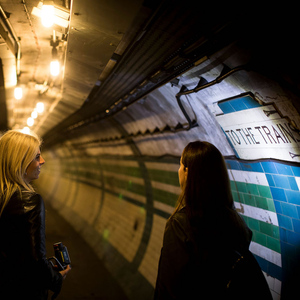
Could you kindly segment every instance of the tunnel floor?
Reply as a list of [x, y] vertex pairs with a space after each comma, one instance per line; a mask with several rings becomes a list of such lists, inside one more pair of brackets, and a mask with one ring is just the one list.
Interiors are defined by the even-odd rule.
[[[73, 229], [71, 225], [60, 216], [57, 211], [50, 206], [49, 203], [46, 203], [46, 239], [47, 257], [50, 257], [54, 255], [53, 244], [57, 242], [63, 242], [67, 247], [70, 256], [72, 269], [68, 274], [65, 280], [60, 294], [57, 299], [60, 300], [66, 300], [70, 299], [75, 300], [80, 299], [93, 300], [112, 300], [116, 299], [121, 300], [128, 300], [125, 294], [115, 279], [114, 279], [101, 261], [80, 235]], [[52, 293], [50, 290], [48, 299], [51, 299]]]

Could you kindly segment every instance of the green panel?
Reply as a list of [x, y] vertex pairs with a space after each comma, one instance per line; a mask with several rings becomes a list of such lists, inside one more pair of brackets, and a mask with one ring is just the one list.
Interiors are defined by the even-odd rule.
[[248, 205], [255, 206], [256, 206], [256, 202], [254, 196], [253, 196], [249, 194], [243, 194], [244, 203]]
[[243, 198], [241, 194], [235, 191], [232, 191], [233, 200], [234, 200], [235, 202], [244, 203], [243, 200]]
[[246, 186], [247, 191], [249, 194], [258, 196], [259, 195], [258, 188], [256, 184], [253, 184], [247, 183]]
[[274, 203], [273, 199], [266, 199], [268, 204], [268, 210], [274, 212], [276, 212]]
[[236, 181], [235, 183], [236, 185], [237, 191], [245, 193], [247, 193], [247, 189], [246, 184], [247, 183], [241, 182]]
[[260, 222], [260, 230], [261, 232], [266, 234], [270, 236], [273, 236], [273, 225], [265, 222]]
[[266, 199], [262, 197], [255, 197], [256, 205], [258, 207], [263, 209], [268, 210], [268, 203]]
[[153, 169], [148, 169], [148, 173], [150, 177], [151, 180], [176, 186], [179, 186], [178, 173], [176, 172], [168, 171]]
[[134, 183], [130, 180], [127, 181], [118, 179], [114, 177], [111, 178], [105, 177], [105, 185], [107, 189], [114, 190], [116, 187], [118, 190], [121, 189], [127, 190], [129, 191], [140, 195], [145, 196], [145, 187], [146, 186], [135, 183]]
[[267, 237], [266, 235], [262, 233], [257, 231], [253, 231], [253, 235], [252, 240], [253, 241], [257, 243], [266, 247], [267, 247], [267, 242], [266, 237]]
[[132, 167], [120, 165], [102, 164], [101, 163], [101, 167], [106, 171], [115, 173], [122, 174], [135, 177], [142, 178], [143, 178], [139, 168], [137, 167]]
[[249, 217], [248, 220], [249, 227], [251, 230], [260, 231], [260, 224], [258, 223], [261, 223], [257, 220]]
[[276, 239], [269, 236], [267, 236], [267, 247], [279, 253], [281, 253], [280, 242], [280, 241]]
[[257, 186], [260, 196], [267, 198], [272, 198], [272, 196], [269, 186], [257, 185]]
[[231, 180], [230, 182], [230, 186], [232, 191], [236, 191], [237, 189], [235, 182]]
[[153, 194], [153, 199], [160, 202], [167, 204], [171, 206], [175, 206], [176, 202], [178, 198], [178, 195], [165, 191], [157, 189], [154, 189], [152, 190]]

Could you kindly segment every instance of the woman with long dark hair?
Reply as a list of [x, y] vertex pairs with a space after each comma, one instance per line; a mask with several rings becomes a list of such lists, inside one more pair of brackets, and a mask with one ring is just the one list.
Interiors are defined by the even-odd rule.
[[[223, 156], [215, 146], [207, 142], [196, 141], [188, 144], [183, 151], [178, 172], [181, 191], [175, 211], [168, 220], [166, 225], [158, 272], [154, 298], [158, 300], [165, 299], [235, 299], [233, 294], [240, 292], [238, 285], [233, 278], [235, 270], [244, 265], [244, 257], [250, 253], [248, 249], [252, 238], [252, 233], [235, 209], [231, 192], [227, 168]], [[263, 275], [259, 267], [257, 267], [262, 282], [264, 299], [270, 299], [270, 293]], [[243, 295], [239, 294], [240, 299], [247, 299], [247, 291], [242, 291]]]

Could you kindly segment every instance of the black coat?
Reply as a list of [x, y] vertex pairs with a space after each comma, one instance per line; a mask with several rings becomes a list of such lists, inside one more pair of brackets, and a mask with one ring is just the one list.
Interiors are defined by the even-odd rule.
[[[231, 287], [236, 288], [231, 295], [227, 297], [228, 291], [226, 288], [228, 282], [232, 277], [231, 269], [234, 263], [237, 259], [236, 252], [242, 253], [246, 256], [250, 255], [251, 265], [256, 262], [256, 270], [242, 274], [239, 279], [250, 283], [249, 278], [257, 278], [257, 271], [261, 282], [259, 287], [254, 286], [251, 288], [257, 292], [261, 293], [261, 287], [264, 287], [265, 294], [255, 299], [273, 299], [272, 298], [265, 279], [255, 259], [248, 250], [252, 236], [252, 232], [246, 225], [242, 219], [235, 210], [231, 210], [224, 214], [220, 213], [214, 212], [207, 218], [198, 223], [198, 228], [191, 227], [187, 217], [185, 207], [170, 218], [166, 224], [155, 290], [154, 300], [185, 299], [253, 299], [255, 298], [247, 297], [248, 291], [241, 286], [241, 282], [232, 282]], [[232, 294], [238, 294], [236, 298]]]
[[45, 208], [43, 199], [38, 193], [26, 200], [22, 199], [15, 193], [9, 201], [0, 217], [0, 280], [1, 284], [0, 293], [0, 299], [27, 299], [36, 300], [47, 299], [48, 291], [49, 290], [59, 293], [62, 283], [62, 275], [58, 272], [54, 271], [46, 258], [45, 235]]

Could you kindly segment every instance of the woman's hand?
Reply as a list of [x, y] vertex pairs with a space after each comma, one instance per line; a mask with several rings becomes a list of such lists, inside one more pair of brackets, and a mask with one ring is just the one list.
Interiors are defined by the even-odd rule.
[[70, 265], [67, 265], [66, 269], [63, 269], [65, 270], [58, 272], [61, 274], [64, 280], [67, 274], [71, 269]]

